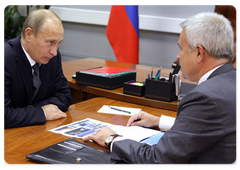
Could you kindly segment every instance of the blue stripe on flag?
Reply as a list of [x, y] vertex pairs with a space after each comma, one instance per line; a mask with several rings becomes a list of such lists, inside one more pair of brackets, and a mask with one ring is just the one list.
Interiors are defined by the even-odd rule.
[[138, 10], [138, 6], [136, 5], [124, 5], [126, 11], [130, 21], [131, 21], [132, 24], [139, 38], [139, 23]]

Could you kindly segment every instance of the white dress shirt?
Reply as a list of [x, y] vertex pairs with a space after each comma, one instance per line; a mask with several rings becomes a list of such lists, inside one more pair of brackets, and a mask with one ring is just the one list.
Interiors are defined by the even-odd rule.
[[[34, 66], [36, 62], [32, 59], [28, 53], [27, 53], [21, 43], [21, 46], [29, 62], [32, 68], [33, 67]], [[34, 70], [32, 69], [32, 75], [34, 72]], [[40, 66], [40, 65], [39, 64], [39, 66]]]

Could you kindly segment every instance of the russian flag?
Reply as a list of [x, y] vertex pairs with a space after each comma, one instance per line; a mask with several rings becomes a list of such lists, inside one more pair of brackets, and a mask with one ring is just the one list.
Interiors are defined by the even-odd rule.
[[112, 47], [114, 52], [117, 59], [117, 61], [122, 62], [136, 64], [140, 63], [139, 62], [139, 23], [138, 10], [138, 6], [134, 5], [116, 5], [118, 6], [112, 5], [111, 10], [107, 27], [106, 32], [107, 37]]

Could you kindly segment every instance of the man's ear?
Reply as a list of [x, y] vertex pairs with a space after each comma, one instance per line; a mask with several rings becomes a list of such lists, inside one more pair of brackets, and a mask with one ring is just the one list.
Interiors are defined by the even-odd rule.
[[28, 27], [27, 29], [26, 27], [25, 34], [25, 38], [28, 42], [29, 41], [32, 39], [33, 33], [32, 29]]
[[197, 45], [196, 49], [197, 61], [197, 62], [201, 62], [203, 59], [205, 55], [205, 51], [203, 47], [201, 45]]

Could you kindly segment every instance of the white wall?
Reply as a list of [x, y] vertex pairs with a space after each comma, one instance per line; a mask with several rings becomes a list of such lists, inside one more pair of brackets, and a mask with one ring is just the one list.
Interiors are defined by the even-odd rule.
[[[197, 13], [205, 11], [214, 11], [214, 6], [161, 6], [157, 5], [153, 6], [149, 5], [145, 6], [139, 5], [139, 20], [140, 36], [139, 43], [140, 47], [139, 56], [139, 60], [140, 64], [155, 66], [162, 66], [166, 68], [171, 68], [171, 64], [175, 59], [179, 49], [177, 44], [179, 35], [181, 31], [179, 24], [180, 23], [187, 18]], [[111, 6], [107, 5], [95, 6], [61, 6], [54, 5], [49, 9], [54, 11], [62, 20], [65, 31], [64, 40], [59, 47], [63, 57], [63, 62], [86, 57], [93, 57], [116, 61], [114, 54], [106, 36], [106, 27]]]

